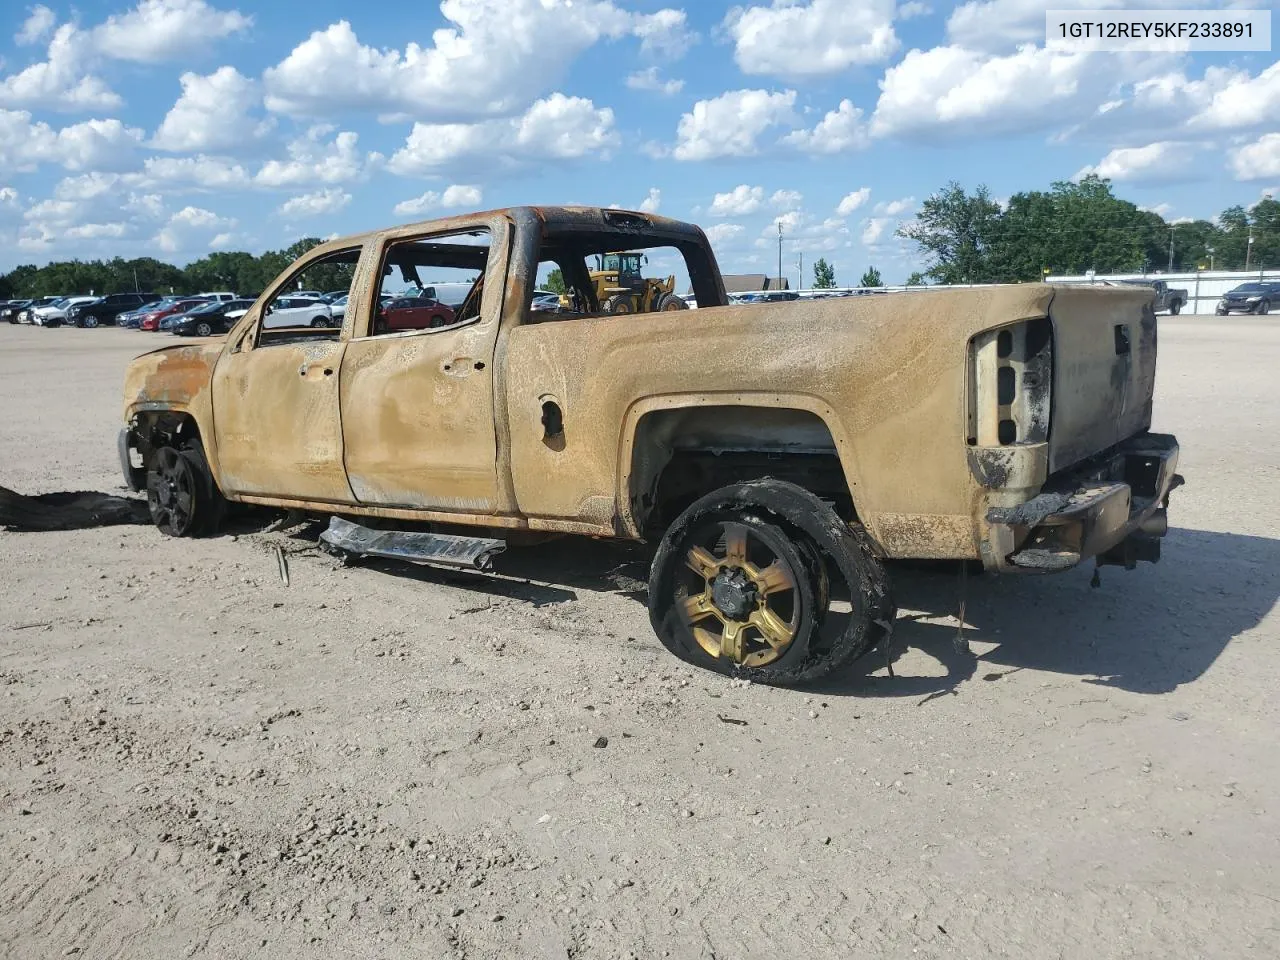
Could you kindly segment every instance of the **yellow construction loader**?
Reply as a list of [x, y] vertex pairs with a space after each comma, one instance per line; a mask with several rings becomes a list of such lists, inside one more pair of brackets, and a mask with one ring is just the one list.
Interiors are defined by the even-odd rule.
[[612, 252], [596, 256], [596, 269], [589, 271], [599, 304], [605, 313], [620, 314], [667, 311], [689, 309], [685, 301], [674, 293], [675, 277], [671, 275], [664, 280], [641, 277], [642, 263], [647, 262], [647, 256], [639, 252]]

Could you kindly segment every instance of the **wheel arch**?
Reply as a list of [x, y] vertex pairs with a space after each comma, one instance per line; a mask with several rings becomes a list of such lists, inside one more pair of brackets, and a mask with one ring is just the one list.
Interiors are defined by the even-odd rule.
[[212, 428], [203, 429], [196, 414], [187, 407], [159, 407], [142, 404], [132, 410], [128, 420], [129, 425], [128, 434], [130, 444], [141, 456], [144, 466], [153, 452], [161, 446], [181, 447], [193, 443], [199, 446], [217, 486], [221, 488], [217, 465], [216, 451], [213, 444]]
[[647, 398], [632, 405], [625, 419], [619, 453], [618, 514], [623, 534], [642, 540], [700, 496], [725, 483], [770, 476], [781, 477], [829, 496], [851, 520], [857, 517], [859, 479], [852, 446], [832, 408], [814, 396], [747, 393], [673, 394]]

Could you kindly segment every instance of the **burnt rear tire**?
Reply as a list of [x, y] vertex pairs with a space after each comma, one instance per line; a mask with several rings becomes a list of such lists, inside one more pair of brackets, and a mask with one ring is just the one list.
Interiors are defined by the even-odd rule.
[[148, 507], [152, 521], [164, 534], [175, 537], [194, 537], [215, 533], [220, 526], [225, 512], [226, 503], [218, 490], [201, 449], [195, 443], [179, 448], [166, 446], [156, 449], [148, 459], [146, 481]]
[[[650, 622], [665, 648], [691, 665], [772, 685], [789, 686], [814, 681], [840, 670], [878, 644], [889, 642], [895, 611], [887, 576], [860, 527], [846, 523], [826, 504], [795, 484], [765, 479], [724, 487], [698, 500], [676, 519], [664, 536], [653, 561], [649, 586]], [[766, 632], [750, 620], [761, 621], [759, 598], [747, 585], [744, 605], [738, 569], [759, 593], [777, 584], [781, 571], [768, 575], [760, 564], [781, 563], [794, 582], [777, 613], [792, 633], [785, 645], [770, 642]], [[741, 562], [742, 552], [729, 549], [728, 531], [736, 528], [747, 533], [746, 563]], [[748, 637], [744, 646], [726, 642], [718, 652], [712, 640], [718, 627], [722, 642], [727, 633], [742, 629]], [[845, 599], [849, 612], [836, 611], [829, 599], [834, 593]], [[725, 534], [716, 548], [706, 546], [717, 525]], [[786, 634], [767, 616], [763, 622], [778, 637]], [[738, 625], [730, 632], [726, 618]]]

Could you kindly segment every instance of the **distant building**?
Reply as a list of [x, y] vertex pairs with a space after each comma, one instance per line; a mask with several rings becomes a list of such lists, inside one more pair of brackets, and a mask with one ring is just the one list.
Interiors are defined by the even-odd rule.
[[790, 288], [786, 278], [778, 279], [762, 274], [726, 275], [722, 277], [726, 292], [730, 294], [752, 292], [767, 290], [785, 290]]

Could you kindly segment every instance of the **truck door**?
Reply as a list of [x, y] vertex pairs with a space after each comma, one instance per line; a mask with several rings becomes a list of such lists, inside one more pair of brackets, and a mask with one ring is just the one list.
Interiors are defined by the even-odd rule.
[[[347, 321], [353, 332], [343, 359], [340, 384], [343, 446], [348, 483], [360, 504], [483, 515], [514, 513], [508, 470], [500, 468], [494, 416], [494, 353], [502, 314], [510, 240], [510, 224], [504, 217], [491, 217], [435, 234], [401, 230], [384, 236], [370, 296], [348, 306]], [[471, 290], [450, 327], [379, 332], [374, 319], [382, 293], [396, 294], [420, 280], [470, 281]]]
[[357, 270], [362, 248], [358, 246], [304, 261], [260, 299], [230, 335], [228, 345], [215, 367], [212, 382], [215, 436], [222, 483], [227, 493], [246, 496], [339, 503], [354, 502], [344, 471], [339, 404], [339, 373], [347, 340], [338, 329], [272, 330], [263, 322], [281, 292], [294, 288], [297, 280], [322, 270], [327, 278], [350, 281]]

